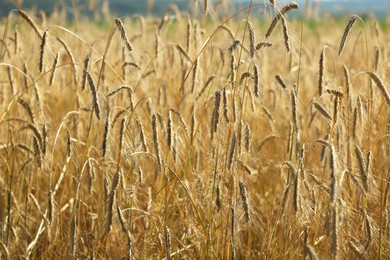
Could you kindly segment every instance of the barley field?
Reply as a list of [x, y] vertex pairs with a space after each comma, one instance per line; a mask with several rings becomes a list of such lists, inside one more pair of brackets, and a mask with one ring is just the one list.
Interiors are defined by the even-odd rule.
[[204, 4], [202, 12], [193, 16], [173, 8], [162, 17], [111, 17], [102, 25], [84, 18], [69, 24], [60, 12], [47, 16], [26, 10], [14, 10], [0, 23], [0, 101], [0, 218], [1, 228], [0, 251], [2, 259], [333, 259], [388, 259], [390, 254], [389, 192], [390, 178], [390, 103], [389, 22], [362, 18], [357, 15], [336, 19], [308, 20], [293, 18], [289, 13], [302, 11], [296, 3], [279, 4], [269, 1], [266, 6], [255, 3], [235, 13], [219, 16], [210, 14], [211, 7]]

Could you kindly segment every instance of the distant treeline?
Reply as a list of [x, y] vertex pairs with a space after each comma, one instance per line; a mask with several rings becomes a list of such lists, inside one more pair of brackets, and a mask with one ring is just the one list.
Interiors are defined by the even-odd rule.
[[[152, 6], [148, 6], [148, 0], [84, 0], [80, 1], [66, 0], [23, 0], [22, 8], [26, 10], [33, 9], [42, 11], [49, 15], [54, 11], [66, 11], [68, 19], [72, 19], [74, 14], [74, 6], [72, 6], [72, 2], [76, 4], [75, 8], [81, 15], [96, 18], [96, 14], [103, 14], [99, 17], [104, 17], [104, 3], [108, 4], [109, 12], [116, 16], [129, 16], [137, 14], [145, 15], [147, 14], [160, 16], [169, 10], [172, 11], [172, 6], [176, 6], [181, 11], [186, 11], [192, 13], [199, 11], [201, 7], [194, 7], [194, 0], [154, 0]], [[335, 16], [347, 16], [353, 13], [359, 14], [361, 17], [365, 17], [369, 14], [373, 14], [379, 18], [387, 17], [387, 13], [390, 9], [387, 5], [386, 0], [379, 0], [372, 2], [368, 9], [366, 0], [346, 1], [342, 1], [330, 0], [328, 1], [319, 2], [319, 7], [320, 13], [331, 13]], [[11, 0], [0, 1], [0, 17], [4, 17], [8, 15], [11, 10], [17, 8], [17, 1]], [[248, 4], [249, 2], [243, 1], [227, 0], [229, 7], [228, 9], [230, 14]], [[221, 8], [216, 6], [215, 11], [219, 12]], [[301, 6], [300, 10], [304, 10], [305, 6]]]
[[[155, 0], [152, 6], [148, 6], [148, 1], [144, 0], [94, 0], [92, 5], [90, 5], [90, 1], [84, 0], [82, 1], [75, 1], [77, 10], [83, 15], [88, 16], [93, 16], [96, 12], [101, 13], [105, 2], [109, 4], [109, 9], [111, 13], [117, 16], [122, 16], [138, 14], [162, 15], [174, 5], [180, 10], [190, 11], [193, 10], [192, 6], [193, 1], [184, 0]], [[69, 20], [73, 17], [73, 11], [72, 0], [28, 0], [23, 2], [22, 9], [30, 10], [31, 9], [42, 11], [49, 15], [51, 13], [56, 10], [66, 10]], [[8, 15], [11, 10], [18, 8], [16, 1], [0, 1], [0, 16], [3, 17]]]

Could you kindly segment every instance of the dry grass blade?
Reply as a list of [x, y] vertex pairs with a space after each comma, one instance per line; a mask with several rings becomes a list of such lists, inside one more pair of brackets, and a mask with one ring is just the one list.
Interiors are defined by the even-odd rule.
[[209, 77], [201, 90], [195, 100], [196, 101], [201, 97], [204, 92], [216, 77], [217, 76], [213, 75]]
[[6, 254], [4, 255], [8, 258], [10, 254], [8, 249], [6, 245], [1, 241], [0, 242], [0, 243], [3, 254]]
[[77, 79], [77, 77], [76, 72], [77, 74], [76, 63], [74, 57], [69, 47], [64, 40], [58, 37], [57, 38], [57, 39], [61, 44], [64, 48], [71, 62], [72, 67], [73, 71], [73, 75], [75, 82]]
[[304, 247], [304, 249], [306, 253], [309, 257], [310, 260], [315, 260], [319, 259], [314, 249], [311, 245], [307, 244], [305, 244]]
[[340, 253], [340, 230], [339, 215], [338, 198], [339, 194], [338, 189], [338, 182], [337, 175], [338, 171], [337, 164], [337, 156], [335, 148], [332, 143], [330, 150], [330, 158], [331, 180], [331, 188], [330, 192], [331, 202], [331, 209], [329, 221], [330, 231], [330, 254], [332, 258], [337, 259]]
[[77, 234], [77, 225], [76, 216], [75, 214], [72, 218], [70, 229], [70, 236], [68, 246], [68, 252], [72, 255], [70, 256], [75, 257], [76, 253]]
[[348, 242], [348, 246], [355, 255], [359, 258], [363, 260], [367, 259], [367, 258], [363, 249], [356, 245], [353, 241], [349, 240]]
[[170, 230], [167, 225], [165, 229], [165, 241], [166, 255], [166, 259], [169, 260], [171, 259], [171, 235]]

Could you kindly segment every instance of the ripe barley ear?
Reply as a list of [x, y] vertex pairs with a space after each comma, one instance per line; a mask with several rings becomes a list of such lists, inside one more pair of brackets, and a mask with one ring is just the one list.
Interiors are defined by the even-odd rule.
[[282, 8], [279, 12], [277, 16], [275, 16], [275, 17], [271, 23], [266, 33], [265, 37], [268, 38], [271, 34], [275, 27], [277, 23], [284, 15], [285, 14], [289, 11], [294, 9], [298, 9], [299, 7], [297, 3], [293, 1], [282, 7]]
[[169, 260], [171, 259], [171, 235], [170, 230], [166, 225], [165, 232], [165, 239], [166, 255], [166, 259]]
[[26, 12], [22, 10], [18, 10], [19, 15], [26, 21], [37, 35], [42, 41], [42, 39], [43, 37], [37, 26], [34, 22]]
[[53, 86], [52, 85], [54, 81], [56, 69], [60, 55], [60, 50], [56, 55], [53, 63], [51, 73], [49, 82], [49, 86]]
[[324, 48], [321, 52], [320, 56], [319, 65], [319, 73], [318, 84], [319, 96], [321, 96], [323, 92], [323, 88], [324, 74], [325, 56], [325, 53]]
[[43, 35], [40, 47], [40, 56], [38, 65], [40, 73], [43, 73], [44, 67], [44, 58], [45, 48], [47, 40], [48, 31], [46, 30]]
[[221, 94], [220, 91], [216, 91], [214, 95], [214, 109], [212, 114], [211, 125], [211, 139], [213, 139], [213, 136], [214, 134], [217, 130], [217, 128], [219, 120], [219, 111], [221, 98]]
[[368, 73], [371, 78], [376, 84], [384, 98], [389, 108], [390, 108], [390, 96], [383, 82], [375, 72], [368, 72]]
[[92, 107], [95, 113], [96, 117], [100, 120], [101, 116], [101, 111], [99, 106], [98, 99], [97, 90], [93, 80], [90, 74], [87, 71], [87, 77], [89, 84], [92, 96]]
[[346, 41], [352, 28], [354, 24], [358, 18], [358, 16], [354, 14], [351, 18], [345, 29], [343, 34], [342, 39], [339, 46], [338, 54], [339, 56], [342, 52], [345, 46]]
[[152, 117], [152, 123], [153, 137], [153, 141], [155, 152], [156, 159], [158, 168], [158, 171], [161, 172], [162, 170], [161, 152], [160, 149], [158, 141], [157, 121], [157, 117], [155, 113]]
[[259, 71], [258, 67], [256, 63], [254, 63], [254, 92], [255, 96], [258, 97], [260, 96], [260, 89], [259, 91], [260, 85], [260, 78]]
[[252, 24], [249, 21], [247, 22], [248, 26], [250, 42], [250, 58], [253, 59], [255, 54], [255, 43], [256, 39], [255, 38], [255, 34], [254, 29]]
[[199, 58], [197, 58], [194, 64], [193, 73], [192, 85], [191, 89], [191, 93], [194, 93], [195, 88], [197, 84], [198, 69], [199, 63]]
[[322, 105], [317, 102], [315, 102], [313, 103], [315, 108], [320, 112], [322, 116], [330, 121], [334, 120], [333, 119], [331, 115]]
[[82, 76], [82, 80], [81, 89], [84, 90], [85, 88], [86, 83], [87, 79], [87, 73], [89, 65], [90, 59], [90, 55], [89, 57], [88, 53], [84, 61], [83, 71]]
[[250, 128], [248, 123], [246, 123], [245, 128], [244, 143], [244, 147], [246, 152], [249, 152], [250, 147], [250, 143], [251, 133]]
[[229, 53], [232, 53], [237, 47], [238, 45], [239, 47], [240, 41], [238, 40], [234, 40], [227, 49]]
[[18, 104], [19, 102], [27, 112], [30, 118], [31, 123], [34, 125], [34, 120], [35, 118], [31, 108], [29, 104], [21, 98], [18, 100]]
[[107, 233], [111, 231], [113, 223], [114, 207], [116, 193], [117, 189], [119, 186], [121, 176], [121, 172], [118, 170], [116, 173], [112, 182], [112, 185], [109, 196], [108, 195], [107, 208], [108, 212], [107, 213], [107, 218], [106, 231]]
[[249, 204], [248, 193], [246, 188], [243, 182], [241, 181], [239, 181], [239, 185], [240, 193], [242, 201], [242, 206], [244, 210], [244, 213], [245, 221], [248, 223], [250, 219], [250, 211]]
[[126, 33], [124, 29], [122, 21], [120, 19], [116, 18], [115, 21], [116, 24], [120, 33], [121, 37], [123, 42], [125, 42], [126, 47], [129, 52], [131, 52], [133, 50], [132, 46], [131, 46]]
[[167, 134], [167, 143], [169, 151], [171, 151], [172, 147], [172, 120], [171, 113], [169, 110], [168, 114], [167, 131], [166, 130]]
[[111, 117], [107, 116], [104, 129], [103, 138], [102, 147], [102, 151], [103, 157], [105, 157], [107, 153], [108, 145], [108, 137], [111, 124], [110, 123], [110, 118]]
[[236, 134], [237, 133], [233, 132], [233, 136], [231, 142], [229, 151], [228, 156], [227, 166], [230, 171], [232, 168], [233, 160], [236, 147]]
[[296, 132], [298, 132], [299, 127], [298, 126], [297, 106], [297, 98], [295, 90], [291, 90], [291, 94], [292, 116], [292, 123]]
[[276, 75], [275, 78], [280, 85], [281, 85], [283, 89], [287, 89], [287, 86], [285, 82], [280, 75]]
[[356, 144], [355, 147], [355, 154], [358, 161], [360, 173], [362, 181], [363, 187], [366, 193], [368, 190], [368, 178], [366, 168], [367, 170], [366, 165], [364, 161], [363, 155], [360, 149]]
[[281, 19], [282, 20], [282, 24], [284, 40], [285, 46], [288, 53], [290, 52], [290, 45], [289, 34], [286, 20], [283, 16]]

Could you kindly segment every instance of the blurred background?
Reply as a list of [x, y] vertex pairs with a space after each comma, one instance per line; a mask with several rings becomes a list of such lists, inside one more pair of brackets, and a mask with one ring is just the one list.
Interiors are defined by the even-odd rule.
[[[65, 12], [68, 18], [71, 19], [76, 15], [88, 16], [98, 20], [104, 18], [104, 14], [108, 12], [116, 16], [129, 16], [137, 14], [148, 15], [146, 14], [159, 16], [172, 9], [191, 12], [195, 15], [200, 12], [204, 0], [0, 0], [0, 16], [3, 17], [9, 14], [12, 9], [20, 8], [25, 9], [31, 9], [45, 12], [46, 16], [55, 11]], [[380, 19], [384, 19], [390, 12], [390, 0], [294, 0], [300, 5], [302, 12], [305, 18], [314, 18], [329, 14], [333, 16], [347, 16], [353, 13], [359, 14], [361, 17], [370, 16], [374, 16]], [[217, 15], [225, 13], [228, 9], [230, 11], [226, 13], [232, 14], [232, 10], [241, 8], [249, 3], [249, 0], [208, 0], [210, 8], [212, 9], [212, 14]], [[260, 4], [268, 3], [268, 0], [254, 0], [253, 3]], [[282, 5], [288, 2], [288, 0], [276, 0], [276, 2]]]

